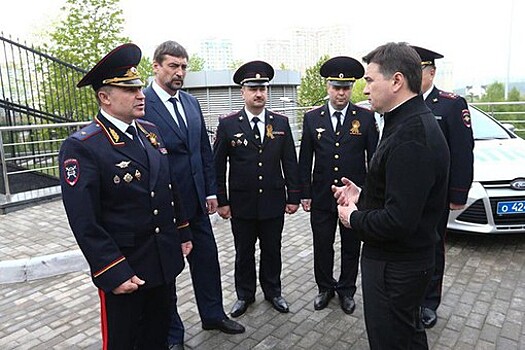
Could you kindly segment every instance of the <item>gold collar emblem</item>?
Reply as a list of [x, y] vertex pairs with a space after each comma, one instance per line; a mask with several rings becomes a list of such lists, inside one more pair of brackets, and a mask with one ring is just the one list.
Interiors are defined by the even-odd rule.
[[112, 138], [115, 143], [119, 141], [120, 137], [116, 131], [114, 129], [110, 128], [109, 127], [109, 131]]

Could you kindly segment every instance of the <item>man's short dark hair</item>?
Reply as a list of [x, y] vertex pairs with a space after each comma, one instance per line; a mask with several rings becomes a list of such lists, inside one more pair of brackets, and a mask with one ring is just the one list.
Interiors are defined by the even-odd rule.
[[169, 55], [175, 57], [181, 57], [189, 59], [188, 53], [184, 47], [178, 43], [174, 41], [165, 41], [158, 46], [155, 50], [153, 60], [158, 63], [162, 63], [166, 55]]
[[387, 77], [391, 77], [397, 72], [403, 73], [407, 81], [409, 89], [413, 92], [419, 94], [421, 90], [422, 77], [421, 66], [421, 59], [417, 52], [405, 42], [396, 43], [391, 42], [380, 46], [375, 49], [362, 58], [363, 61], [368, 64], [375, 63], [379, 66], [379, 70], [381, 74]]

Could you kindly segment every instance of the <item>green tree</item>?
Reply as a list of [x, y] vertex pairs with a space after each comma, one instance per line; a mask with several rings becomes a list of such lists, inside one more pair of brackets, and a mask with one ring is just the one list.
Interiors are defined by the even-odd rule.
[[[66, 0], [65, 6], [61, 8], [63, 15], [56, 25], [46, 35], [50, 39], [44, 47], [49, 53], [60, 60], [84, 70], [90, 69], [106, 54], [116, 47], [124, 43], [130, 42], [130, 39], [122, 35], [124, 17], [119, 5], [120, 0]], [[89, 120], [96, 113], [97, 105], [92, 93], [86, 93], [76, 88], [79, 74], [72, 69], [64, 69], [64, 65], [54, 64], [49, 66], [40, 68], [44, 77], [43, 88], [45, 92], [44, 104], [55, 113], [70, 120]], [[143, 76], [148, 76], [147, 59], [142, 64], [144, 69], [140, 69]]]
[[481, 101], [486, 102], [501, 102], [505, 100], [505, 88], [503, 83], [495, 82], [487, 86], [486, 90], [486, 94], [481, 98]]
[[131, 41], [128, 37], [122, 35], [124, 21], [123, 12], [120, 8], [120, 0], [66, 0], [66, 5], [60, 9], [65, 16], [49, 34], [50, 40], [49, 47], [54, 56], [83, 69], [88, 69], [92, 67], [107, 53], [119, 45]]
[[142, 58], [137, 68], [137, 69], [142, 80], [147, 86], [149, 79], [149, 78], [153, 76], [152, 61], [149, 57], [145, 56], [142, 56]]
[[241, 66], [244, 62], [241, 60], [232, 60], [228, 65], [228, 69], [233, 70], [235, 70]]
[[204, 59], [196, 54], [193, 54], [189, 59], [188, 66], [188, 70], [194, 72], [201, 71], [204, 69], [205, 61]]
[[351, 101], [354, 103], [360, 102], [368, 99], [367, 98], [367, 97], [363, 92], [366, 83], [364, 79], [358, 79], [354, 84], [352, 90], [352, 94]]
[[325, 78], [321, 77], [319, 73], [321, 67], [330, 57], [327, 55], [323, 55], [314, 66], [307, 68], [304, 76], [301, 80], [301, 84], [298, 90], [298, 101], [301, 106], [309, 106], [318, 105], [324, 102], [324, 98], [326, 95], [326, 83]]

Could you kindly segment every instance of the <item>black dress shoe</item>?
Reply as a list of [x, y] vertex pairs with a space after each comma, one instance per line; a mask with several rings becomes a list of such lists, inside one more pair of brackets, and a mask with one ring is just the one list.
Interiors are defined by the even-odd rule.
[[325, 308], [328, 304], [330, 300], [335, 296], [334, 291], [323, 291], [325, 292], [320, 292], [316, 297], [314, 301], [314, 309], [317, 310], [321, 310]]
[[421, 321], [424, 327], [427, 328], [431, 328], [436, 324], [437, 320], [437, 315], [435, 311], [429, 308], [423, 307], [421, 309]]
[[170, 344], [168, 348], [170, 350], [184, 350], [185, 348], [183, 344]]
[[355, 308], [355, 302], [352, 296], [340, 296], [340, 301], [342, 310], [347, 314], [351, 314], [354, 312]]
[[287, 313], [289, 312], [289, 308], [287, 303], [283, 297], [281, 296], [276, 296], [278, 297], [269, 298], [265, 299], [267, 300], [271, 303], [274, 309], [282, 313]]
[[210, 323], [208, 324], [202, 323], [202, 328], [205, 330], [218, 330], [224, 333], [231, 334], [237, 334], [244, 333], [245, 331], [245, 327], [240, 324], [239, 323], [228, 318], [226, 318], [222, 320], [214, 323]]
[[238, 317], [242, 315], [247, 311], [248, 306], [254, 302], [254, 300], [237, 300], [233, 306], [230, 313], [232, 317]]

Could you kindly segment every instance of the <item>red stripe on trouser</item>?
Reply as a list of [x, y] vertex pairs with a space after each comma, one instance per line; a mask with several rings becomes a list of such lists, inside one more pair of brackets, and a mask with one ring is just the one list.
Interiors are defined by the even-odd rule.
[[103, 290], [99, 289], [99, 294], [101, 305], [101, 324], [102, 342], [103, 346], [102, 347], [103, 350], [107, 350], [108, 346], [108, 334], [107, 323], [106, 302], [106, 298], [105, 294]]

